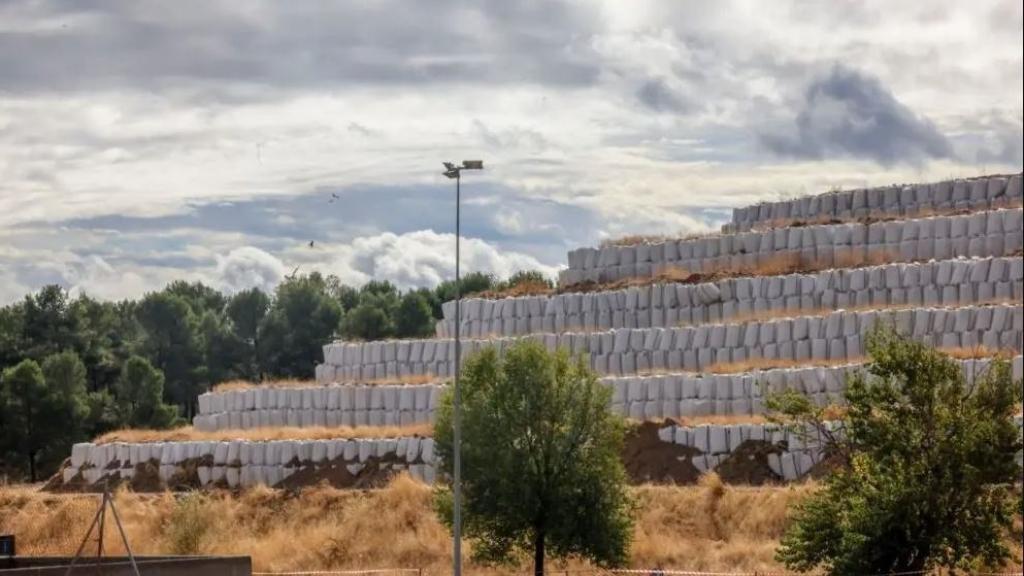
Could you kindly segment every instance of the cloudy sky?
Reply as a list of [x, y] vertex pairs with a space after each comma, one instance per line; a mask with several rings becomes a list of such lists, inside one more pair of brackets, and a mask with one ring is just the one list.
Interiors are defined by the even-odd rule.
[[201, 280], [227, 290], [272, 285], [296, 268], [334, 273], [352, 284], [383, 277], [404, 286], [432, 285], [452, 274], [454, 189], [441, 174], [441, 160], [484, 159], [488, 170], [466, 176], [464, 189], [465, 267], [504, 275], [524, 267], [556, 272], [569, 248], [624, 234], [694, 232], [718, 227], [736, 205], [826, 190], [1022, 170], [1022, 9], [1020, 0], [961, 2], [760, 1], [706, 2], [624, 0], [551, 2], [351, 0], [347, 2], [0, 0], [0, 304], [52, 282], [108, 299], [137, 296], [177, 278]]

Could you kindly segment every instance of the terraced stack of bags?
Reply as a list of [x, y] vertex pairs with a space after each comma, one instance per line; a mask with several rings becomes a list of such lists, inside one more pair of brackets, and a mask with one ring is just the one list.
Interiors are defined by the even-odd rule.
[[[763, 413], [766, 395], [788, 389], [807, 395], [820, 405], [841, 401], [846, 377], [864, 362], [864, 333], [883, 322], [914, 338], [940, 348], [1011, 354], [1014, 378], [1024, 377], [1024, 245], [1020, 174], [916, 185], [856, 190], [736, 209], [720, 235], [570, 251], [557, 294], [489, 300], [464, 299], [460, 326], [454, 325], [454, 302], [445, 303], [434, 339], [327, 343], [314, 382], [304, 387], [227, 390], [201, 395], [194, 428], [229, 438], [232, 430], [285, 427], [400, 426], [431, 423], [446, 382], [454, 371], [454, 333], [461, 331], [464, 357], [488, 345], [502, 349], [525, 337], [581, 355], [613, 390], [611, 410], [633, 419], [649, 421], [715, 415], [742, 418]], [[287, 485], [331, 477], [353, 486], [369, 475], [405, 470], [429, 483], [436, 476], [432, 442], [425, 437], [391, 438], [78, 445], [61, 478], [65, 485], [84, 489], [111, 480], [134, 480], [145, 472], [161, 486], [214, 486]], [[822, 457], [819, 440], [762, 424], [661, 426], [659, 440], [685, 452], [685, 461], [697, 471], [717, 470], [755, 447], [764, 455], [767, 476], [778, 481], [798, 479], [813, 470]], [[960, 361], [969, 380], [985, 369], [988, 359]], [[799, 273], [770, 273], [781, 268]]]

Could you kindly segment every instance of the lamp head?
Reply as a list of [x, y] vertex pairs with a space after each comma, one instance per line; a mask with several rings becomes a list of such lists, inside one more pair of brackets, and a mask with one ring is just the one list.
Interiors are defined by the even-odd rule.
[[483, 164], [482, 160], [464, 160], [461, 168], [471, 170], [483, 170]]

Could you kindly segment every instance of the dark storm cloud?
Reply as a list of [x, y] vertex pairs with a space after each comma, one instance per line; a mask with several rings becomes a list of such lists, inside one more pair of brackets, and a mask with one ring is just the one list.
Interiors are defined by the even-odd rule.
[[949, 141], [929, 120], [916, 114], [898, 100], [876, 79], [838, 65], [824, 76], [816, 78], [807, 89], [793, 124], [770, 133], [762, 133], [760, 139], [763, 145], [773, 152], [783, 156], [807, 159], [848, 157], [872, 160], [886, 166], [901, 163], [915, 164], [927, 159], [952, 157], [953, 151]]
[[599, 70], [586, 42], [597, 17], [582, 6], [497, 0], [469, 3], [447, 0], [416, 2], [385, 0], [377, 2], [340, 3], [324, 2], [276, 2], [240, 3], [208, 1], [160, 2], [12, 2], [0, 6], [0, 17], [9, 23], [0, 34], [0, 91], [19, 93], [106, 89], [219, 91], [242, 99], [261, 96], [260, 88], [294, 89], [333, 88], [352, 85], [466, 81], [496, 83], [514, 82], [577, 85], [593, 82]]

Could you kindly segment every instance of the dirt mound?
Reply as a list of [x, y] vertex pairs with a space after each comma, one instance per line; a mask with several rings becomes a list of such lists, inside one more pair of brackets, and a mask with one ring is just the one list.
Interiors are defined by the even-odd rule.
[[647, 483], [670, 484], [694, 484], [700, 476], [700, 472], [692, 463], [691, 458], [702, 453], [694, 448], [663, 441], [658, 436], [659, 428], [672, 424], [669, 420], [665, 423], [645, 422], [628, 431], [621, 456], [630, 481], [635, 484]]
[[274, 487], [291, 490], [296, 490], [306, 487], [324, 484], [337, 488], [379, 488], [385, 486], [399, 471], [392, 467], [392, 463], [398, 461], [393, 458], [379, 458], [371, 457], [354, 473], [348, 468], [348, 464], [339, 458], [322, 464], [312, 465], [306, 465], [279, 483]]
[[722, 480], [729, 484], [760, 485], [782, 483], [782, 478], [772, 471], [768, 463], [769, 454], [778, 454], [782, 452], [782, 448], [765, 441], [746, 440], [717, 466], [716, 471]]

